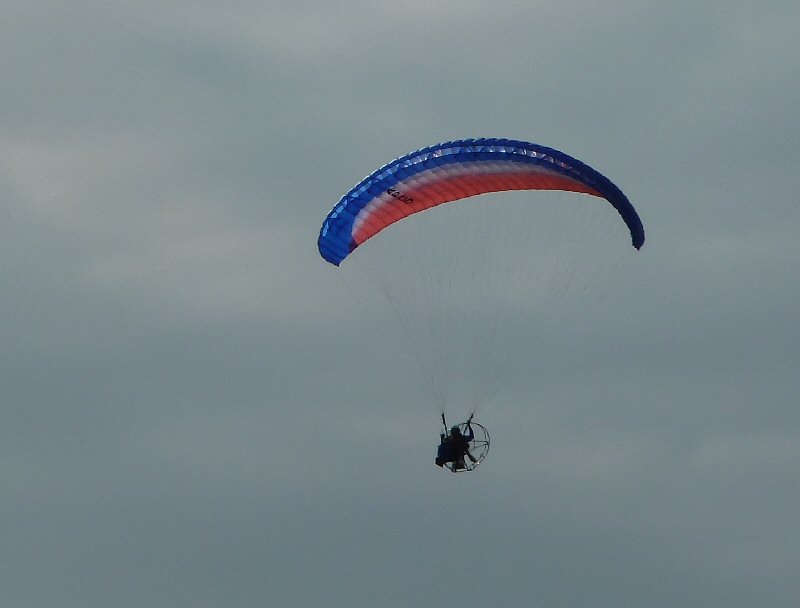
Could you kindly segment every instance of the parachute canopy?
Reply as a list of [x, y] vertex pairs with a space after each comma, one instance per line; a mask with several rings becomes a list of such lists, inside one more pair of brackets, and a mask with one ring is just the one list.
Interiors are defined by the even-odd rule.
[[319, 251], [324, 259], [337, 266], [357, 247], [388, 226], [412, 214], [449, 202], [485, 193], [512, 190], [559, 190], [583, 193], [605, 199], [616, 209], [628, 228], [633, 246], [638, 249], [644, 244], [644, 229], [638, 214], [625, 195], [607, 178], [591, 167], [560, 151], [528, 142], [493, 138], [450, 141], [425, 148], [399, 158], [379, 169], [359, 183], [336, 204], [323, 223], [318, 240]]

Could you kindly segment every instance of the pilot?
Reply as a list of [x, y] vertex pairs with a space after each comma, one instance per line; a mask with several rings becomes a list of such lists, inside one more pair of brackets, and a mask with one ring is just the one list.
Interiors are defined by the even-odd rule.
[[470, 442], [474, 439], [474, 432], [469, 421], [468, 421], [467, 426], [468, 434], [464, 435], [459, 426], [453, 426], [447, 434], [443, 433], [440, 436], [440, 444], [438, 447], [435, 465], [442, 467], [448, 463], [452, 463], [452, 470], [456, 471], [466, 469], [465, 457], [468, 457], [472, 463], [477, 464], [477, 460], [471, 453], [469, 449]]

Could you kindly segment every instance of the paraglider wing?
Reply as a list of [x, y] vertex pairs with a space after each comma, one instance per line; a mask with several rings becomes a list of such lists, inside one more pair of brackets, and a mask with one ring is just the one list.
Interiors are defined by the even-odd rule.
[[378, 170], [358, 184], [339, 201], [324, 221], [318, 240], [319, 251], [324, 259], [337, 266], [358, 246], [388, 226], [410, 215], [441, 204], [484, 193], [512, 190], [560, 190], [578, 192], [606, 199], [619, 213], [629, 230], [633, 247], [638, 249], [644, 244], [644, 229], [637, 213], [625, 195], [607, 178], [589, 166], [560, 151], [526, 142], [503, 139], [486, 138], [452, 141], [425, 148], [399, 158]]

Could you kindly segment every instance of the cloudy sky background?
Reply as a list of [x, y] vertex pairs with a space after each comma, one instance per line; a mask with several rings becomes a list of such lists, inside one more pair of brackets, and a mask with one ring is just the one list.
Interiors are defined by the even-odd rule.
[[[790, 608], [800, 599], [800, 416], [798, 412], [800, 207], [799, 200], [800, 6], [795, 2], [491, 2], [147, 1], [3, 2], [0, 29], [0, 159], [2, 322], [0, 329], [0, 599], [15, 608], [110, 606], [128, 607], [385, 606], [475, 605], [576, 607], [675, 606]], [[436, 415], [402, 373], [381, 363], [398, 357], [396, 343], [374, 337], [383, 311], [373, 305], [356, 311], [346, 284], [316, 255], [316, 235], [325, 213], [356, 180], [396, 156], [440, 140], [499, 135], [539, 142], [574, 154], [613, 178], [634, 202], [646, 225], [648, 241], [615, 278], [614, 289], [553, 331], [530, 327], [549, 346], [480, 413], [493, 435], [492, 454], [472, 475], [448, 475], [431, 464], [438, 431]]]

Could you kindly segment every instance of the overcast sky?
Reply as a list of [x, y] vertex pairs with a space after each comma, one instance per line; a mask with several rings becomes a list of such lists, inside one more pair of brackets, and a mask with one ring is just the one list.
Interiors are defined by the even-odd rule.
[[[800, 6], [795, 0], [754, 2], [485, 2], [445, 0], [394, 2], [147, 0], [136, 2], [0, 1], [0, 257], [0, 356], [0, 603], [13, 608], [331, 606], [453, 606], [791, 608], [800, 602], [800, 428], [799, 391], [800, 125]], [[639, 254], [631, 249], [605, 296], [572, 303], [558, 325], [521, 325], [546, 343], [479, 413], [494, 439], [490, 455], [475, 473], [454, 476], [432, 465], [439, 424], [420, 387], [388, 362], [402, 357], [377, 303], [362, 306], [316, 249], [316, 236], [327, 211], [357, 180], [394, 157], [443, 140], [481, 136], [517, 138], [559, 148], [609, 175], [631, 199], [645, 223], [647, 242]]]

